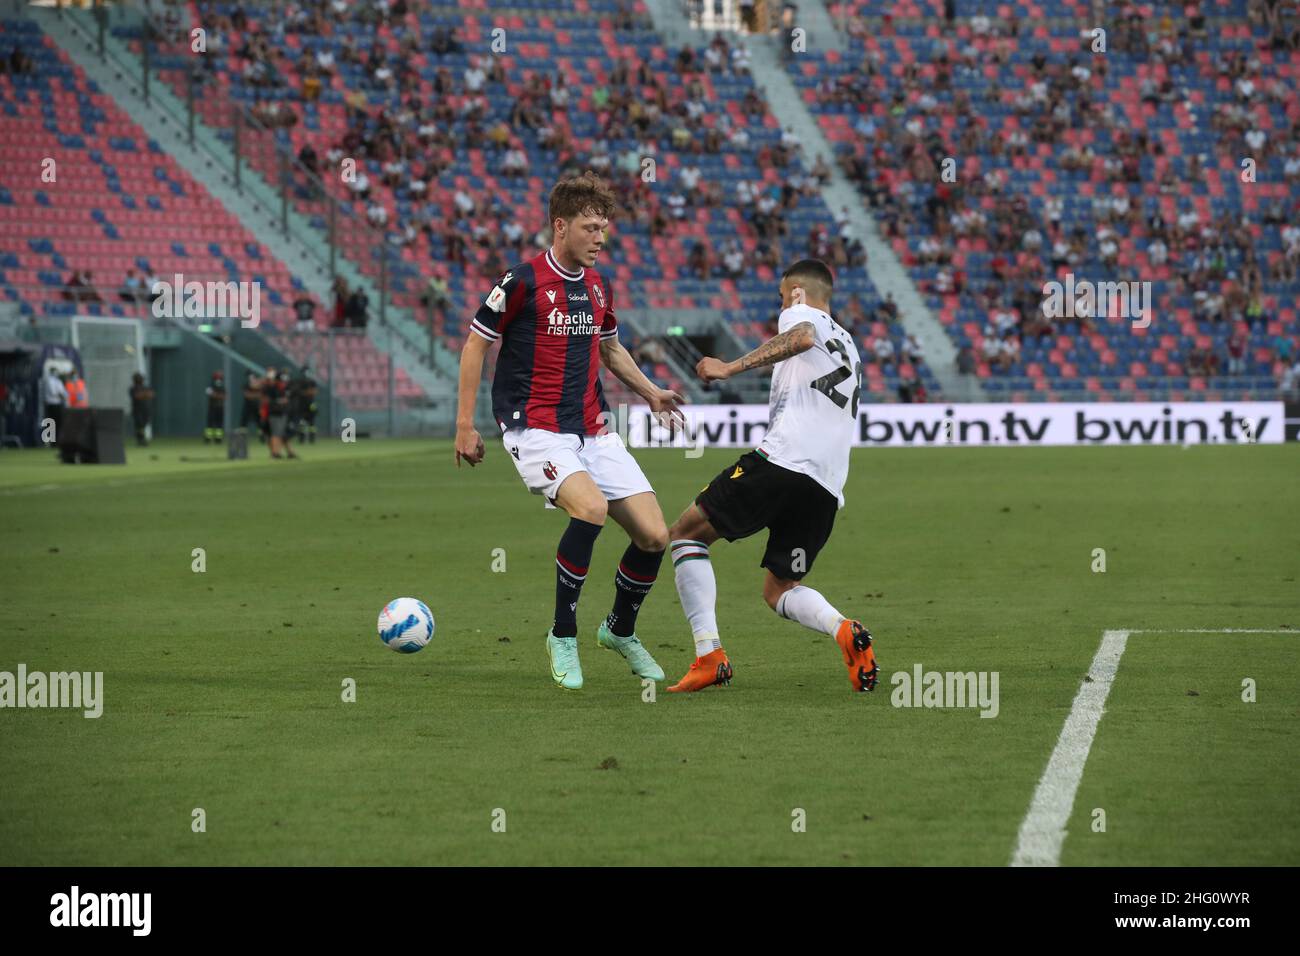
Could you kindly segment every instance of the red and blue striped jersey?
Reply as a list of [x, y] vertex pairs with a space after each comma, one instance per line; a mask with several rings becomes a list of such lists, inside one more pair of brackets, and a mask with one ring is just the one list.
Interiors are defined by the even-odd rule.
[[597, 434], [608, 420], [600, 417], [609, 411], [600, 380], [600, 341], [617, 337], [617, 324], [612, 293], [606, 281], [592, 268], [569, 271], [560, 266], [548, 250], [509, 270], [493, 288], [471, 323], [471, 331], [492, 342], [501, 342], [492, 389], [493, 414], [502, 430], [525, 427], [589, 436]]

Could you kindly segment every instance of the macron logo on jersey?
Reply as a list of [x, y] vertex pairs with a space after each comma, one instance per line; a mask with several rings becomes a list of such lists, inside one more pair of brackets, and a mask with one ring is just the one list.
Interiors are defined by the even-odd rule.
[[546, 294], [550, 302], [554, 305], [556, 297], [556, 290], [546, 290]]

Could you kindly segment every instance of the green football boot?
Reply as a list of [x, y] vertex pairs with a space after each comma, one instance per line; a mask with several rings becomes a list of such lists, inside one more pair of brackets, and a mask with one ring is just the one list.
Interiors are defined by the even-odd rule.
[[656, 681], [662, 681], [666, 678], [664, 672], [634, 634], [627, 637], [616, 636], [609, 628], [606, 622], [602, 622], [597, 629], [597, 642], [601, 647], [617, 651], [629, 664], [633, 673], [639, 677]]
[[573, 690], [581, 689], [583, 685], [583, 676], [578, 656], [577, 637], [558, 638], [548, 631], [547, 648], [552, 678], [556, 684], [564, 689]]

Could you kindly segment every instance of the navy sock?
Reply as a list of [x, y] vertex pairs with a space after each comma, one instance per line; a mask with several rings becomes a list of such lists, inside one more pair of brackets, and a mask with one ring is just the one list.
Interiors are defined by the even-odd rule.
[[608, 627], [616, 636], [626, 637], [634, 634], [638, 610], [654, 583], [665, 551], [649, 552], [643, 551], [633, 543], [626, 550], [615, 576], [616, 594], [613, 608], [607, 620]]
[[602, 526], [572, 518], [561, 538], [556, 556], [557, 570], [556, 609], [552, 632], [557, 637], [577, 637], [576, 609], [581, 589], [586, 577], [595, 542]]

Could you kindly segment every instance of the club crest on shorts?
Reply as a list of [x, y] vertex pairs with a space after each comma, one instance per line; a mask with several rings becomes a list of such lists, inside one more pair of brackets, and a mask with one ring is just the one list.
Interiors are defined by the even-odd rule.
[[547, 479], [552, 481], [556, 479], [558, 473], [556, 467], [549, 460], [544, 464], [543, 473]]

